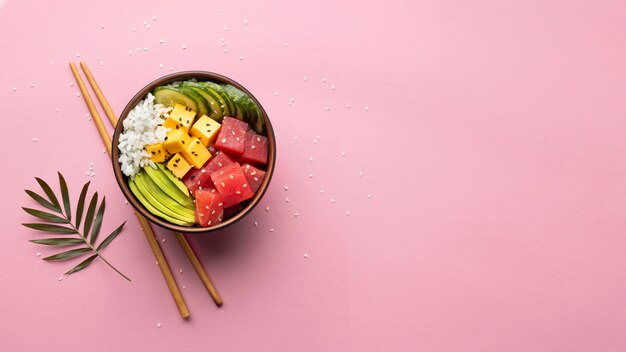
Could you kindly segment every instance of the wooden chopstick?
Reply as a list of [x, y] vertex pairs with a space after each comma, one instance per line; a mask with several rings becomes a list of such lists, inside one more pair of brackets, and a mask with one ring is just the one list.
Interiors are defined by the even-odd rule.
[[[151, 248], [163, 275], [181, 315], [184, 319], [188, 318], [190, 314], [179, 289], [175, 281], [166, 259], [156, 239], [149, 222], [140, 213], [134, 212], [141, 226], [147, 240]], [[70, 61], [70, 67], [96, 126], [108, 153], [111, 155], [111, 140], [94, 105], [89, 93], [86, 88], [82, 79], [74, 63]]]
[[[179, 242], [181, 246], [211, 297], [217, 306], [221, 306], [223, 303], [222, 299], [204, 268], [201, 264], [197, 256], [189, 244], [186, 238], [182, 233], [174, 232], [175, 236]], [[104, 111], [112, 125], [114, 128], [116, 126], [118, 119], [113, 111], [88, 67], [84, 61], [80, 61], [80, 65], [86, 77], [93, 89], [95, 94], [102, 106]]]

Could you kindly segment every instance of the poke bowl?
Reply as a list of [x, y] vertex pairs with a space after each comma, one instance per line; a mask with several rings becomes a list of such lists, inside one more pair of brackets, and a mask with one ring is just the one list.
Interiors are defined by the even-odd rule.
[[244, 217], [258, 204], [268, 188], [275, 167], [276, 143], [274, 132], [267, 114], [257, 99], [244, 87], [232, 79], [215, 73], [203, 71], [188, 71], [170, 74], [157, 79], [147, 85], [132, 98], [121, 114], [112, 138], [112, 159], [115, 178], [128, 202], [142, 215], [151, 222], [169, 230], [186, 233], [205, 233], [219, 230], [236, 222]]

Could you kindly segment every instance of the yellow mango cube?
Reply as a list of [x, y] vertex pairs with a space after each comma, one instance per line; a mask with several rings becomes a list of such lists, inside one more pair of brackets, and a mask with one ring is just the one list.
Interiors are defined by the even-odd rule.
[[190, 136], [185, 132], [181, 129], [177, 129], [167, 133], [165, 140], [163, 143], [163, 147], [171, 154], [173, 154], [185, 150], [189, 144]]
[[170, 154], [167, 151], [164, 147], [162, 143], [157, 143], [159, 144], [147, 145], [146, 144], [145, 149], [150, 155], [151, 153], [151, 160], [155, 162], [164, 162]]
[[196, 168], [199, 169], [204, 165], [206, 161], [210, 159], [212, 155], [208, 150], [207, 147], [202, 144], [199, 138], [193, 137], [190, 142], [186, 150], [182, 151], [181, 153], [186, 160]]
[[176, 104], [173, 109], [169, 114], [169, 116], [163, 124], [164, 127], [172, 129], [172, 130], [181, 129], [188, 133], [190, 128], [193, 123], [196, 113], [195, 111], [180, 104]]
[[180, 179], [190, 170], [192, 166], [188, 163], [182, 155], [177, 152], [170, 160], [166, 165], [169, 170], [178, 178]]
[[202, 144], [207, 147], [215, 140], [220, 130], [221, 126], [218, 122], [207, 116], [203, 114], [203, 116], [199, 118], [197, 122], [192, 126], [190, 134], [195, 137], [199, 138]]

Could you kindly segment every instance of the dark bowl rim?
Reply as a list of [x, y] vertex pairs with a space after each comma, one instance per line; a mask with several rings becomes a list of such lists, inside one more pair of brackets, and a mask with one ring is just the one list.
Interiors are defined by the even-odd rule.
[[[265, 110], [256, 97], [241, 84], [230, 78], [214, 72], [193, 70], [172, 73], [155, 79], [138, 91], [128, 103], [120, 115], [113, 134], [112, 143], [112, 161], [115, 178], [122, 192], [133, 208], [151, 222], [163, 228], [177, 232], [200, 234], [213, 232], [224, 228], [240, 220], [256, 207], [267, 190], [275, 169], [276, 151], [276, 139], [271, 122]], [[261, 111], [266, 125], [269, 149], [266, 175], [258, 190], [245, 207], [232, 217], [216, 226], [206, 228], [198, 227], [187, 227], [173, 224], [150, 213], [133, 195], [126, 181], [127, 177], [122, 172], [118, 161], [119, 157], [119, 137], [123, 128], [123, 121], [140, 100], [144, 99], [155, 87], [173, 82], [192, 78], [230, 84], [246, 93], [257, 105]]]

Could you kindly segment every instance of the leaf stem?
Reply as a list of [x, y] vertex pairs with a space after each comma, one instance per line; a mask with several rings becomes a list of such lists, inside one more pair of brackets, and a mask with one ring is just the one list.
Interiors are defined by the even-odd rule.
[[[132, 280], [129, 278], [121, 272], [116, 268], [100, 254], [100, 253], [87, 239], [70, 221], [70, 225], [77, 233], [89, 248], [103, 261], [116, 272], [124, 278], [130, 282]], [[64, 217], [67, 219], [65, 215], [64, 213]]]

